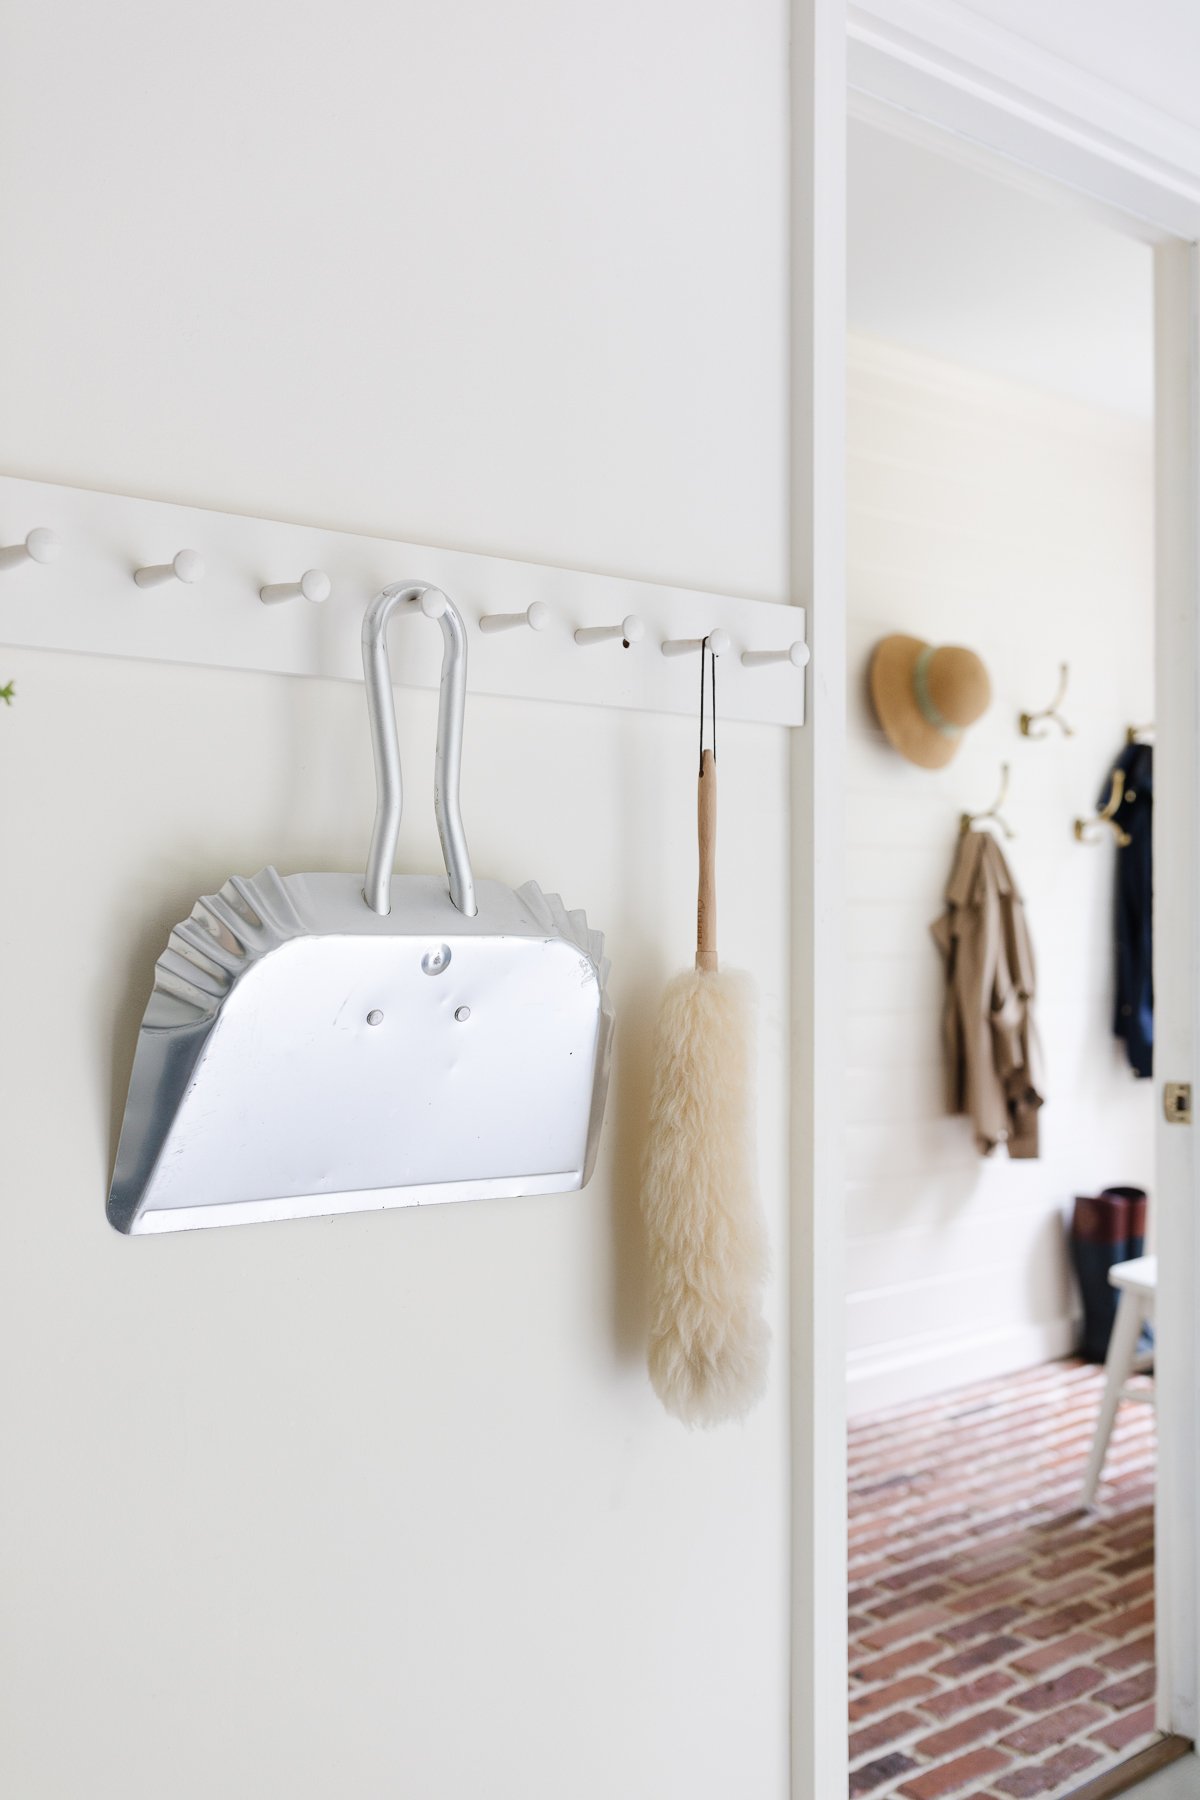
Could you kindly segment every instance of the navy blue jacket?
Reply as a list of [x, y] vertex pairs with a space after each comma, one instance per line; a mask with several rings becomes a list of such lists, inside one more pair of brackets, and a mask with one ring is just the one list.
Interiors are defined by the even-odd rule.
[[[1148, 744], [1128, 745], [1113, 766], [1125, 775], [1123, 799], [1114, 819], [1131, 840], [1127, 846], [1118, 846], [1116, 859], [1115, 912], [1116, 987], [1114, 1031], [1124, 1040], [1130, 1064], [1139, 1077], [1151, 1077], [1153, 1056], [1152, 883], [1153, 750]], [[1100, 802], [1101, 806], [1111, 796], [1111, 776]]]

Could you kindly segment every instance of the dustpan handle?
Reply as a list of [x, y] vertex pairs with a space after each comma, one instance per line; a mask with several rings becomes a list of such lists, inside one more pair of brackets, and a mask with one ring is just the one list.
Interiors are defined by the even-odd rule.
[[364, 677], [377, 783], [377, 806], [366, 868], [364, 898], [374, 912], [386, 916], [390, 911], [390, 886], [403, 809], [402, 778], [386, 632], [391, 616], [400, 607], [438, 620], [445, 642], [441, 675], [435, 759], [435, 813], [452, 903], [467, 917], [477, 913], [472, 870], [461, 816], [459, 794], [467, 667], [466, 635], [461, 615], [442, 591], [425, 583], [396, 583], [383, 590], [368, 606], [362, 629]]

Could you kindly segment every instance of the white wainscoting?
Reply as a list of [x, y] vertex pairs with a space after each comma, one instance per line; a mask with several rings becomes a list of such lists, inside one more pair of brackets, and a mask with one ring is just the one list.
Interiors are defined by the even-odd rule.
[[[1121, 1181], [1153, 1186], [1152, 1084], [1135, 1082], [1110, 1031], [1112, 847], [1083, 848], [1072, 838], [1072, 818], [1090, 809], [1128, 722], [1153, 719], [1152, 471], [1150, 427], [890, 346], [852, 340], [849, 397], [849, 612], [847, 1162], [848, 1372], [851, 1410], [857, 1413], [1069, 1352], [1078, 1308], [1066, 1257], [1064, 1225], [1074, 1194]], [[1002, 759], [1010, 762], [1011, 865], [1026, 898], [1039, 966], [1038, 1016], [1049, 1068], [1039, 1161], [979, 1158], [967, 1120], [947, 1117], [941, 1046], [941, 964], [927, 929], [941, 909], [961, 811], [991, 804]], [[944, 772], [910, 767], [887, 746], [866, 700], [866, 670], [873, 643], [895, 629], [974, 648], [992, 673], [994, 704]], [[1017, 714], [1049, 703], [1063, 659], [1072, 665], [1066, 712], [1077, 733], [1034, 742], [1018, 735]]]

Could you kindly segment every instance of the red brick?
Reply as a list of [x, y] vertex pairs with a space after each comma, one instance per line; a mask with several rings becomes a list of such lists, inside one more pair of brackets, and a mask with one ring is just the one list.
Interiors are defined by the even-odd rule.
[[883, 1655], [854, 1666], [851, 1672], [855, 1678], [864, 1682], [886, 1681], [901, 1674], [906, 1670], [927, 1662], [945, 1648], [934, 1638], [926, 1638], [907, 1643]]
[[900, 1709], [850, 1734], [849, 1753], [851, 1762], [891, 1745], [896, 1744], [923, 1728], [925, 1723], [918, 1714]]
[[1034, 1797], [1052, 1793], [1061, 1786], [1062, 1782], [1090, 1767], [1100, 1760], [1100, 1752], [1083, 1745], [1072, 1743], [1042, 1764], [1026, 1766], [999, 1777], [995, 1785], [998, 1793], [1012, 1800], [1030, 1800]]
[[1098, 1664], [1115, 1673], [1138, 1666], [1144, 1663], [1153, 1663], [1156, 1655], [1156, 1643], [1154, 1633], [1132, 1640], [1097, 1658]]
[[941, 1628], [937, 1634], [949, 1644], [967, 1643], [972, 1639], [997, 1633], [1021, 1617], [1026, 1609], [1021, 1605], [1009, 1605], [994, 1608], [978, 1616], [966, 1619], [948, 1628]]
[[954, 1578], [962, 1587], [976, 1585], [1027, 1566], [1027, 1553], [1022, 1549], [1017, 1549], [975, 1564], [958, 1567], [954, 1572]]
[[896, 1617], [915, 1605], [928, 1603], [939, 1600], [951, 1593], [950, 1587], [944, 1583], [932, 1583], [918, 1589], [871, 1604], [865, 1608], [874, 1618], [885, 1620]]
[[919, 1701], [920, 1710], [938, 1719], [944, 1719], [1007, 1693], [1018, 1685], [1014, 1676], [1006, 1670], [992, 1669], [972, 1681], [949, 1690], [943, 1690]]
[[1123, 1408], [1114, 1431], [1101, 1514], [1077, 1509], [1078, 1484], [1089, 1448], [1104, 1371], [1068, 1362], [982, 1383], [851, 1426], [852, 1659], [861, 1658], [873, 1687], [856, 1671], [850, 1682], [855, 1794], [868, 1800], [1052, 1800], [1153, 1738], [1153, 1421], [1143, 1409]]
[[1011, 1636], [999, 1636], [974, 1646], [953, 1656], [934, 1666], [931, 1672], [936, 1675], [950, 1677], [967, 1674], [1005, 1659], [1015, 1650], [1021, 1647], [1021, 1639]]
[[1154, 1667], [1148, 1667], [1116, 1683], [1096, 1691], [1093, 1698], [1119, 1712], [1124, 1712], [1152, 1698], [1156, 1690], [1156, 1671]]
[[1092, 1666], [1080, 1665], [1036, 1685], [1013, 1697], [1013, 1704], [1027, 1712], [1042, 1712], [1079, 1698], [1104, 1682], [1103, 1672]]
[[1010, 1764], [1010, 1759], [1003, 1753], [990, 1748], [978, 1748], [949, 1763], [942, 1764], [910, 1779], [902, 1785], [899, 1791], [910, 1800], [943, 1800], [944, 1796], [956, 1795], [969, 1783], [984, 1780]]
[[930, 1760], [940, 1760], [986, 1738], [996, 1736], [1007, 1727], [1018, 1723], [1017, 1715], [1001, 1708], [992, 1708], [968, 1716], [916, 1742], [913, 1747], [917, 1754]]
[[1042, 1766], [1044, 1772], [1051, 1777], [1051, 1787], [1056, 1786], [1069, 1776], [1077, 1775], [1100, 1760], [1100, 1753], [1092, 1750], [1090, 1746], [1080, 1743], [1068, 1745], [1046, 1761]]
[[1005, 1736], [1002, 1743], [1024, 1756], [1038, 1755], [1081, 1734], [1085, 1729], [1104, 1720], [1103, 1710], [1089, 1702], [1077, 1702], [1033, 1720]]
[[1040, 1610], [1047, 1611], [1054, 1610], [1064, 1606], [1069, 1602], [1095, 1590], [1097, 1583], [1097, 1570], [1094, 1566], [1089, 1572], [1076, 1574], [1065, 1580], [1044, 1586], [1039, 1583], [1030, 1589], [1030, 1598]]
[[1108, 1540], [1109, 1551], [1121, 1554], [1130, 1553], [1148, 1544], [1152, 1546], [1154, 1541], [1153, 1513], [1148, 1508], [1145, 1515], [1132, 1524], [1127, 1518], [1113, 1522], [1122, 1526], [1121, 1531], [1114, 1531]]
[[944, 1607], [927, 1606], [899, 1616], [887, 1624], [876, 1624], [867, 1620], [860, 1637], [861, 1644], [878, 1651], [884, 1651], [891, 1645], [923, 1632], [935, 1630], [950, 1616]]
[[852, 1723], [902, 1705], [910, 1701], [921, 1701], [936, 1691], [937, 1685], [929, 1676], [915, 1675], [866, 1694], [852, 1694], [849, 1704], [849, 1716]]
[[[1079, 1632], [1071, 1636], [1045, 1644], [1040, 1649], [1032, 1649], [1012, 1658], [1012, 1667], [1030, 1676], [1041, 1674], [1047, 1670], [1075, 1660], [1102, 1646], [1103, 1640], [1093, 1633]], [[1107, 1662], [1107, 1658], [1100, 1658], [1100, 1662]]]
[[950, 1556], [921, 1563], [899, 1573], [892, 1573], [883, 1578], [882, 1585], [897, 1592], [914, 1585], [928, 1578], [954, 1570], [956, 1560]]
[[1044, 1562], [1039, 1560], [1035, 1567], [1035, 1572], [1039, 1580], [1054, 1581], [1085, 1567], [1093, 1568], [1098, 1560], [1095, 1547], [1087, 1546], [1068, 1553], [1058, 1555]]
[[848, 1556], [849, 1572], [856, 1582], [870, 1582], [875, 1583], [877, 1579], [889, 1573], [893, 1567], [892, 1561], [886, 1556], [876, 1556], [868, 1559]]
[[913, 1760], [899, 1753], [894, 1753], [863, 1766], [849, 1775], [849, 1800], [859, 1800], [859, 1796], [867, 1796], [886, 1784], [890, 1787], [897, 1778], [917, 1766]]
[[1024, 1634], [1028, 1637], [1041, 1641], [1064, 1635], [1077, 1626], [1098, 1619], [1100, 1610], [1097, 1606], [1087, 1601], [1080, 1600], [1057, 1611], [1028, 1621], [1023, 1627]]
[[1124, 1638], [1153, 1624], [1155, 1611], [1152, 1599], [1136, 1607], [1131, 1608], [1114, 1616], [1105, 1617], [1097, 1622], [1096, 1629], [1109, 1638]]
[[1154, 1588], [1154, 1576], [1151, 1572], [1137, 1577], [1116, 1588], [1104, 1591], [1100, 1596], [1106, 1606], [1117, 1609], [1133, 1605], [1148, 1596], [1152, 1596]]
[[1126, 1715], [1103, 1728], [1092, 1731], [1091, 1737], [1117, 1751], [1124, 1749], [1138, 1738], [1154, 1732], [1155, 1728], [1155, 1704], [1150, 1704], [1137, 1711]]
[[1119, 1561], [1108, 1565], [1106, 1572], [1115, 1578], [1121, 1578], [1142, 1569], [1153, 1566], [1154, 1556], [1154, 1547], [1152, 1543], [1143, 1549]]
[[1009, 1577], [980, 1592], [972, 1592], [947, 1602], [950, 1609], [956, 1613], [964, 1613], [984, 1609], [1008, 1600], [1025, 1591], [1027, 1583], [1018, 1577]]
[[909, 1554], [919, 1554], [921, 1547], [919, 1540], [915, 1541], [913, 1532], [891, 1525], [885, 1530], [876, 1530], [871, 1534], [851, 1535], [848, 1558], [851, 1568], [857, 1569], [868, 1562], [904, 1549]]

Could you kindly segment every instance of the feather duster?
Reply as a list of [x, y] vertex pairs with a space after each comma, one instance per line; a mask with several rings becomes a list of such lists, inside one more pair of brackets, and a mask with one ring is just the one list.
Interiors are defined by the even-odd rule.
[[748, 976], [718, 969], [715, 942], [715, 845], [716, 773], [713, 752], [702, 753], [699, 797], [700, 881], [696, 967], [676, 977], [665, 991], [658, 1025], [656, 1063], [642, 1193], [652, 1276], [649, 1370], [654, 1387], [667, 1410], [690, 1425], [711, 1425], [743, 1416], [764, 1391], [770, 1338], [761, 1308], [768, 1261], [765, 1223], [757, 1191], [754, 1150], [754, 995]]

